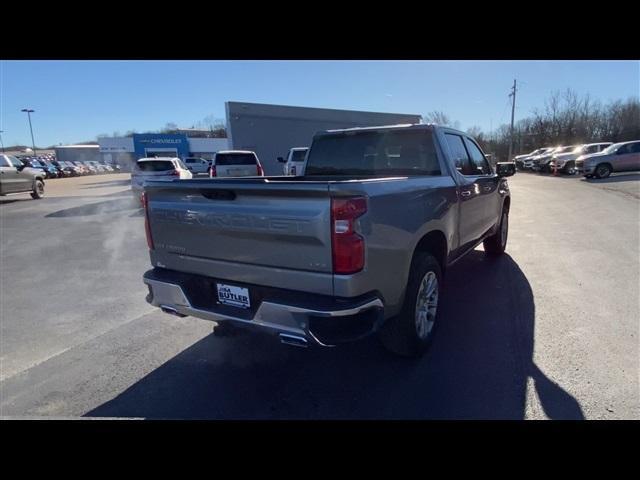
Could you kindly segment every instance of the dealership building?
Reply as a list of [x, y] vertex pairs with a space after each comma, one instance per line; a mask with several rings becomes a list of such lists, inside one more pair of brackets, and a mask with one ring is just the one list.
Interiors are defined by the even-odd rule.
[[117, 163], [129, 171], [135, 160], [145, 157], [163, 156], [184, 158], [191, 156], [211, 159], [217, 151], [228, 149], [229, 145], [227, 138], [190, 138], [185, 134], [180, 133], [176, 134], [134, 134], [130, 137], [105, 137], [99, 139], [99, 151], [102, 157], [102, 161]]
[[302, 107], [229, 101], [225, 103], [227, 138], [200, 138], [208, 132], [202, 131], [181, 130], [170, 134], [136, 134], [126, 137], [105, 137], [98, 139], [98, 145], [56, 147], [59, 157], [64, 156], [70, 160], [84, 160], [90, 157], [103, 162], [118, 163], [125, 171], [129, 171], [137, 159], [145, 157], [166, 156], [184, 158], [190, 156], [212, 159], [217, 151], [230, 149], [251, 150], [256, 152], [264, 168], [266, 175], [282, 175], [282, 164], [278, 163], [277, 157], [285, 157], [291, 147], [309, 147], [315, 132], [332, 129], [414, 123], [420, 123], [422, 117], [417, 114], [387, 113]]

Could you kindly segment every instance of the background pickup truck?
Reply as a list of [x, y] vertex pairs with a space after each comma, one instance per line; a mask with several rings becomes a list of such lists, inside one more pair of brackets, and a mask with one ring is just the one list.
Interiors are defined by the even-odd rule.
[[476, 142], [463, 132], [443, 127], [420, 124], [317, 132], [308, 153], [304, 177], [235, 178], [146, 183], [143, 197], [146, 230], [152, 268], [143, 275], [149, 290], [147, 301], [170, 314], [195, 316], [225, 324], [260, 329], [279, 335], [283, 343], [298, 345], [334, 345], [377, 332], [386, 348], [403, 356], [419, 356], [432, 341], [444, 273], [450, 265], [483, 241], [486, 253], [501, 254], [506, 247], [510, 198], [506, 177], [515, 174], [515, 163], [498, 163], [494, 172]]

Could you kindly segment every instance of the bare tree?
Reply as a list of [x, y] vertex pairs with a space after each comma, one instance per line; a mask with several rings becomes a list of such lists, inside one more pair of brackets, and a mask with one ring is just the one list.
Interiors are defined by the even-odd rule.
[[426, 123], [432, 123], [443, 126], [449, 126], [453, 128], [459, 128], [459, 121], [452, 121], [448, 115], [441, 111], [432, 111], [423, 116], [423, 121]]

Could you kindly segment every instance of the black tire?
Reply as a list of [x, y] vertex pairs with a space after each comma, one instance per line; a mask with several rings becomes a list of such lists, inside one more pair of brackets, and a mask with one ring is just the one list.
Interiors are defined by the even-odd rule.
[[568, 162], [565, 166], [563, 170], [564, 173], [568, 175], [573, 175], [576, 173], [575, 164], [572, 162]]
[[44, 184], [45, 183], [40, 180], [36, 180], [34, 184], [34, 187], [31, 193], [31, 197], [34, 199], [40, 199], [44, 197]]
[[[432, 342], [438, 323], [437, 301], [442, 291], [442, 277], [441, 268], [437, 260], [427, 252], [416, 252], [413, 259], [402, 310], [398, 316], [388, 319], [379, 332], [378, 337], [385, 348], [397, 355], [408, 357], [419, 357], [425, 352]], [[436, 305], [431, 327], [423, 336], [419, 336], [416, 318], [417, 299], [423, 282], [428, 275], [432, 277], [430, 272], [434, 273], [436, 281]]]
[[594, 176], [599, 179], [603, 179], [609, 177], [612, 172], [612, 167], [608, 164], [601, 164], [597, 165], [594, 172]]
[[[489, 255], [501, 255], [505, 251], [508, 238], [508, 209], [503, 209], [503, 210], [498, 228], [495, 234], [485, 239], [483, 242], [485, 253]], [[503, 227], [505, 231], [503, 236]]]

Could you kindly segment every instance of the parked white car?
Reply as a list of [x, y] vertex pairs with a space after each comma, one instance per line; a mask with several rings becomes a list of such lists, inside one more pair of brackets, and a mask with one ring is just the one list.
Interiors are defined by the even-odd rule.
[[218, 151], [214, 156], [209, 172], [209, 177], [231, 177], [254, 176], [264, 176], [264, 172], [256, 153], [252, 151], [236, 150]]
[[131, 187], [133, 192], [138, 195], [142, 192], [144, 181], [152, 179], [157, 180], [170, 181], [180, 179], [192, 179], [193, 175], [179, 158], [171, 157], [157, 157], [155, 158], [142, 158], [137, 161], [131, 175]]
[[186, 157], [183, 162], [190, 171], [194, 174], [204, 174], [209, 172], [210, 162], [202, 158], [198, 157]]
[[296, 176], [303, 175], [306, 156], [309, 147], [296, 147], [290, 149], [286, 160], [282, 157], [278, 157], [278, 162], [283, 163], [283, 175], [292, 175]]

